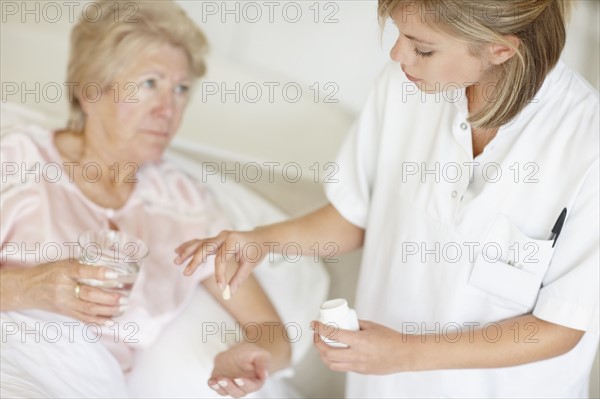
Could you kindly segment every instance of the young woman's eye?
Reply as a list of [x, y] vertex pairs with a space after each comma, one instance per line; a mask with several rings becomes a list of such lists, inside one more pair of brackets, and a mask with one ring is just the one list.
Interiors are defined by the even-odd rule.
[[142, 87], [147, 88], [155, 88], [156, 86], [156, 80], [152, 78], [150, 78], [145, 80], [144, 80], [141, 85]]
[[423, 52], [415, 48], [414, 50], [416, 55], [422, 57], [426, 58], [427, 57], [431, 57], [433, 55], [433, 51], [427, 52]]

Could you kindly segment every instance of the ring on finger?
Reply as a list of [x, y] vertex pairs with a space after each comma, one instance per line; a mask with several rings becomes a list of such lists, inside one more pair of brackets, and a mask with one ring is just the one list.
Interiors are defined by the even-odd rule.
[[77, 299], [80, 299], [80, 290], [81, 288], [80, 283], [77, 283], [74, 289], [74, 294]]

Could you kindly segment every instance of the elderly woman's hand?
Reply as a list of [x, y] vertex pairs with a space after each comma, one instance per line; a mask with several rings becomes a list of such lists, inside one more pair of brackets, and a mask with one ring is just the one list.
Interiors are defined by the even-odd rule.
[[49, 263], [22, 270], [14, 270], [21, 273], [19, 280], [21, 308], [38, 308], [65, 315], [87, 323], [110, 324], [112, 317], [123, 312], [128, 299], [120, 294], [77, 282], [82, 279], [97, 280], [113, 280], [117, 278], [116, 273], [107, 268], [84, 265], [72, 260], [63, 260], [53, 263]]
[[208, 382], [209, 386], [221, 395], [225, 396], [229, 395], [235, 398], [239, 398], [258, 390], [264, 385], [268, 376], [268, 368], [271, 362], [271, 355], [269, 351], [255, 344], [249, 343], [242, 343], [232, 347], [216, 356], [214, 369]]

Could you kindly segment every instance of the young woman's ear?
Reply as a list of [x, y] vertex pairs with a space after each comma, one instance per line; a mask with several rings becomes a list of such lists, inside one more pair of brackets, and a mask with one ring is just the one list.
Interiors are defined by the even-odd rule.
[[520, 39], [515, 36], [511, 35], [507, 35], [503, 37], [513, 46], [510, 46], [502, 43], [498, 43], [490, 44], [488, 48], [489, 53], [488, 55], [490, 63], [494, 65], [499, 65], [505, 62], [513, 57], [516, 53], [515, 49], [519, 47], [520, 43]]

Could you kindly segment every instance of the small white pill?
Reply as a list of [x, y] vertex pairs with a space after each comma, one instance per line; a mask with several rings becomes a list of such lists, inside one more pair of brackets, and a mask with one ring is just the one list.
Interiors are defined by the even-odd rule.
[[228, 283], [222, 293], [222, 298], [225, 300], [230, 300], [231, 298], [231, 289], [229, 284]]

